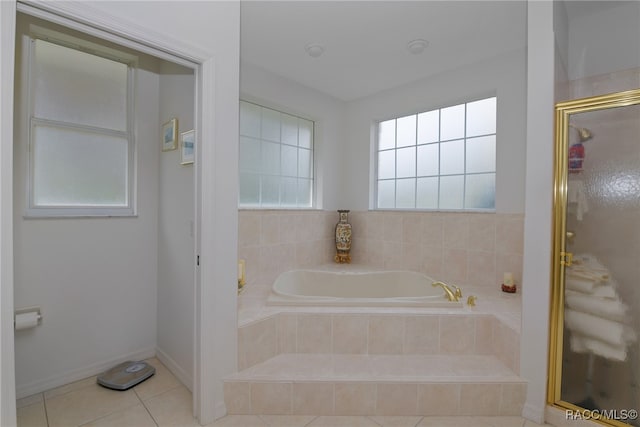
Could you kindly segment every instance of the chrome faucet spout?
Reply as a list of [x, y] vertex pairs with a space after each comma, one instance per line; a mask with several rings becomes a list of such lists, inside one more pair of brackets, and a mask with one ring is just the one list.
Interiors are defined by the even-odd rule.
[[433, 288], [434, 287], [441, 287], [444, 291], [448, 300], [452, 302], [456, 302], [460, 299], [459, 298], [451, 289], [448, 285], [440, 281], [437, 281], [432, 283]]

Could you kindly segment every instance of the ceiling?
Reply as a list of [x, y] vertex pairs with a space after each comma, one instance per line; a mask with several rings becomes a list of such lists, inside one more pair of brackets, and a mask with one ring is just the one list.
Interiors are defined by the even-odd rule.
[[[526, 1], [242, 1], [241, 6], [241, 62], [253, 65], [320, 91], [344, 101], [350, 101], [526, 46]], [[430, 43], [422, 54], [414, 55], [407, 50], [407, 43], [415, 39], [425, 39]], [[315, 59], [306, 54], [305, 45], [320, 43], [325, 49], [324, 54]]]

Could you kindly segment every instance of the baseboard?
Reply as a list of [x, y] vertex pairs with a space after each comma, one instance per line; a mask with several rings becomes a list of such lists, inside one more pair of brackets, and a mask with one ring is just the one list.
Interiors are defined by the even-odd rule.
[[176, 377], [179, 381], [189, 389], [189, 391], [193, 392], [193, 378], [172, 358], [165, 352], [161, 348], [156, 347], [156, 356]]
[[97, 375], [118, 364], [128, 360], [142, 360], [154, 357], [156, 352], [155, 348], [150, 348], [141, 350], [111, 359], [92, 364], [85, 367], [68, 371], [59, 375], [53, 376], [41, 381], [37, 381], [22, 385], [16, 385], [16, 398], [18, 399], [29, 396], [93, 376]]
[[216, 420], [223, 417], [227, 415], [227, 411], [224, 402], [218, 402], [218, 403], [214, 405], [214, 417]]
[[529, 404], [525, 404], [523, 408], [522, 414], [523, 418], [534, 422], [538, 424], [543, 424], [545, 419], [545, 406], [540, 407]]

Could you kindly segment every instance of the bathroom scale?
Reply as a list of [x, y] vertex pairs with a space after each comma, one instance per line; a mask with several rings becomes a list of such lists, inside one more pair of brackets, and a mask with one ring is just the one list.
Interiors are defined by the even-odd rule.
[[155, 374], [155, 368], [144, 361], [126, 361], [104, 372], [97, 377], [97, 383], [107, 388], [117, 390], [126, 390], [138, 384]]

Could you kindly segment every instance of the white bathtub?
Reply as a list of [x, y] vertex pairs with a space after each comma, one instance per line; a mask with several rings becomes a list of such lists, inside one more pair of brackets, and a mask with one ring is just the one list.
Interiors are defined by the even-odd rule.
[[356, 306], [441, 307], [462, 307], [462, 301], [452, 302], [448, 301], [442, 288], [431, 286], [435, 280], [423, 274], [407, 271], [338, 271], [316, 270], [293, 270], [281, 274], [275, 281], [270, 295], [267, 300], [267, 305], [308, 306]]

